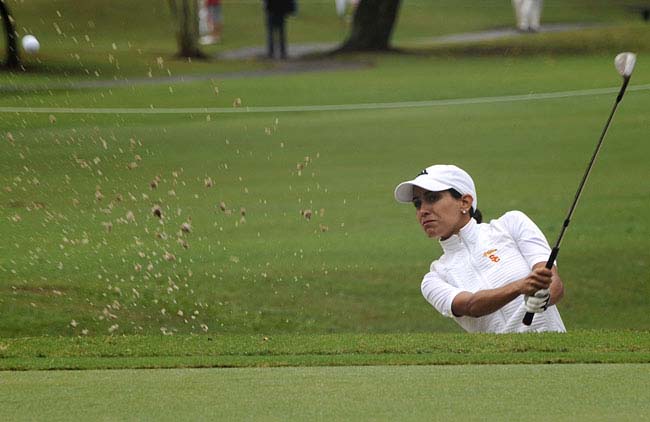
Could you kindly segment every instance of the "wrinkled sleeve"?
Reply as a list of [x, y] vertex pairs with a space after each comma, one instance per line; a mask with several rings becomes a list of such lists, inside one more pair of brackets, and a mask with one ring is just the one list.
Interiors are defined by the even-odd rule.
[[431, 271], [424, 276], [421, 286], [421, 290], [424, 297], [436, 310], [446, 317], [454, 317], [452, 310], [452, 302], [456, 295], [463, 291], [463, 290], [451, 285], [444, 280], [436, 269], [434, 264], [431, 267]]
[[536, 224], [525, 214], [519, 211], [512, 211], [507, 213], [501, 218], [502, 222], [516, 243], [520, 251], [530, 267], [540, 262], [545, 262], [548, 260], [551, 250], [547, 240], [542, 232]]

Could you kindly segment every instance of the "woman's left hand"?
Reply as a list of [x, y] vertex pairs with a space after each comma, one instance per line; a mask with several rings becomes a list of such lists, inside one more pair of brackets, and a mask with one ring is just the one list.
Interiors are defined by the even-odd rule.
[[547, 308], [550, 302], [550, 289], [543, 289], [538, 291], [532, 296], [526, 295], [524, 299], [526, 311], [530, 313], [539, 313], [544, 312]]

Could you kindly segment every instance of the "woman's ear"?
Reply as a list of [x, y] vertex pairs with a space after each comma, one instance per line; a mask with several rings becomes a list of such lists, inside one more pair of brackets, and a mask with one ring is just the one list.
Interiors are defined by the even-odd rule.
[[473, 197], [469, 194], [465, 194], [461, 196], [460, 200], [463, 207], [463, 208], [468, 210], [469, 211], [472, 206], [473, 201]]

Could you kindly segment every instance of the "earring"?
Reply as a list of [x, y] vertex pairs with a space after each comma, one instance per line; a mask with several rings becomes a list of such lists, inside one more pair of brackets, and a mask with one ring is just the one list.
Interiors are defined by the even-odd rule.
[[463, 214], [467, 214], [467, 210], [463, 210], [465, 209], [461, 210], [462, 215]]

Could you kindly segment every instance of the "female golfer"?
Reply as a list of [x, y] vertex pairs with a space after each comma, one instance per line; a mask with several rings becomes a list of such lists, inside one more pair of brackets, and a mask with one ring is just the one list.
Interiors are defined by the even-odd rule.
[[[395, 190], [395, 197], [399, 202], [415, 204], [417, 221], [429, 238], [438, 238], [444, 254], [432, 263], [421, 284], [422, 293], [427, 301], [443, 315], [452, 318], [468, 332], [486, 332], [497, 333], [539, 331], [566, 331], [556, 305], [563, 297], [563, 285], [555, 265], [551, 271], [545, 268], [551, 249], [540, 229], [521, 211], [511, 211], [488, 223], [482, 223], [482, 216], [477, 207], [477, 195], [473, 180], [465, 171], [453, 165], [434, 165], [421, 172], [415, 179], [399, 184]], [[532, 325], [526, 326], [521, 322], [526, 312], [536, 313]]]

